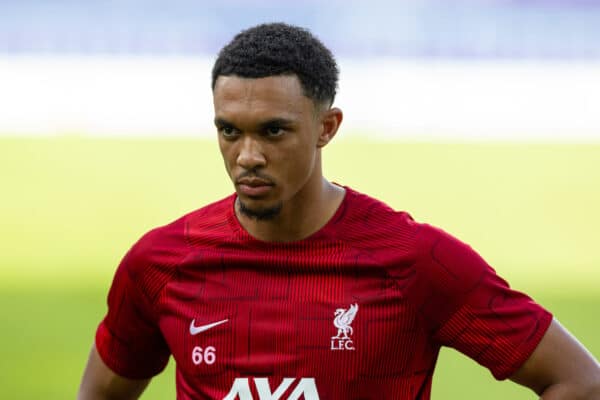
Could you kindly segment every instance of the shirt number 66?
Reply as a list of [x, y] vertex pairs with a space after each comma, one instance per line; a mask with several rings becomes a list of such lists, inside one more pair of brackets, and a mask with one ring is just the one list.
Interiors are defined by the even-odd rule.
[[211, 365], [216, 361], [215, 347], [209, 346], [204, 349], [199, 346], [194, 346], [192, 353], [192, 360], [195, 365], [199, 365], [203, 363]]

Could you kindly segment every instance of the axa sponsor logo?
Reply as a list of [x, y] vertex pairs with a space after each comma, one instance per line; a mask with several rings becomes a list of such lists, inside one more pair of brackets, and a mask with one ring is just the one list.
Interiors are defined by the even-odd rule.
[[351, 324], [354, 320], [358, 311], [358, 304], [351, 304], [348, 309], [338, 308], [334, 313], [335, 317], [333, 323], [338, 330], [337, 335], [331, 337], [331, 350], [355, 350], [354, 344], [351, 338], [353, 331]]
[[255, 400], [252, 394], [251, 385], [254, 385], [255, 391], [258, 395], [257, 400], [283, 400], [283, 396], [287, 391], [293, 387], [292, 391], [285, 399], [289, 400], [296, 400], [300, 399], [311, 400], [319, 400], [319, 396], [314, 378], [294, 378], [288, 377], [283, 379], [281, 383], [272, 391], [268, 378], [253, 378], [241, 377], [235, 379], [229, 392], [222, 400]]

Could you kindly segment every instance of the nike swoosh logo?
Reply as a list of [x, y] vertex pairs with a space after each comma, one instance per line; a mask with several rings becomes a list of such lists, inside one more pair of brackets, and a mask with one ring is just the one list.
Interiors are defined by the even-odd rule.
[[202, 332], [206, 331], [212, 328], [222, 324], [228, 322], [228, 319], [223, 320], [205, 325], [199, 326], [195, 326], [195, 319], [191, 321], [190, 328], [189, 330], [191, 335], [195, 335]]

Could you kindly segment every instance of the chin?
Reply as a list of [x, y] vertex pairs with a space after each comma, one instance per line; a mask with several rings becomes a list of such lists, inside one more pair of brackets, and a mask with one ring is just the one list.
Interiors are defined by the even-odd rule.
[[276, 218], [280, 214], [282, 207], [282, 202], [277, 202], [273, 204], [259, 204], [264, 202], [243, 199], [240, 197], [238, 197], [239, 209], [240, 213], [245, 216], [259, 221], [272, 220]]

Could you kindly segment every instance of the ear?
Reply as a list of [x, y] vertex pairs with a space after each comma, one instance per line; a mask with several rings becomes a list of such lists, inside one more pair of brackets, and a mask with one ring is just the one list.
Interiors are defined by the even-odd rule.
[[319, 137], [317, 143], [317, 147], [321, 148], [328, 144], [333, 138], [336, 134], [343, 119], [343, 115], [342, 111], [338, 108], [333, 108], [324, 110], [320, 118], [320, 123], [321, 129]]

